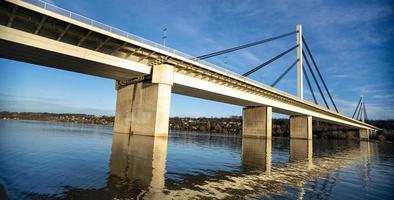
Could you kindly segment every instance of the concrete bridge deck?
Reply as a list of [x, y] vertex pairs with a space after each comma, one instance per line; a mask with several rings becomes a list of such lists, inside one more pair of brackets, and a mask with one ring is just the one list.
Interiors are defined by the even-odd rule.
[[[250, 122], [250, 128], [243, 126], [245, 130], [270, 132], [271, 111], [300, 117], [293, 117], [294, 132], [311, 132], [310, 117], [329, 122], [359, 128], [366, 133], [377, 128], [373, 126], [327, 109], [250, 79], [174, 50], [73, 13], [37, 0], [22, 1], [16, 0], [7, 0], [0, 2], [0, 56], [6, 58], [76, 72], [117, 80], [119, 84], [124, 81], [151, 74], [151, 79], [123, 87], [118, 87], [118, 96], [115, 129], [121, 132], [134, 132], [132, 126], [160, 126], [160, 129], [150, 129], [138, 130], [144, 132], [151, 131], [165, 134], [168, 129], [168, 120], [164, 124], [158, 121], [168, 118], [169, 111], [170, 93], [174, 93], [238, 105], [246, 107], [244, 111], [244, 122]], [[143, 116], [147, 116], [149, 123], [132, 121]], [[145, 103], [144, 98], [153, 100]], [[300, 126], [304, 121], [307, 125]], [[259, 115], [261, 119], [255, 119]]]

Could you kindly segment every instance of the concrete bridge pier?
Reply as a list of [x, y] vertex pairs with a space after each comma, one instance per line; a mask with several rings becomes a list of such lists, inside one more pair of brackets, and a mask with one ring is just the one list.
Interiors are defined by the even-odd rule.
[[294, 116], [290, 116], [290, 138], [293, 139], [306, 139], [311, 140], [312, 138], [312, 116], [292, 115]]
[[153, 66], [152, 73], [152, 82], [141, 82], [126, 86], [117, 90], [117, 94], [116, 109], [114, 127], [114, 132], [119, 133], [125, 133], [138, 135], [157, 136], [168, 136], [170, 104], [171, 100], [171, 93], [173, 82], [174, 67], [167, 64], [163, 64], [159, 65]]
[[359, 134], [360, 140], [368, 141], [369, 140], [370, 130], [368, 129], [359, 129]]
[[266, 138], [271, 140], [272, 130], [272, 107], [264, 106], [258, 106], [254, 107], [247, 107], [243, 108], [243, 129], [242, 131], [243, 137]]

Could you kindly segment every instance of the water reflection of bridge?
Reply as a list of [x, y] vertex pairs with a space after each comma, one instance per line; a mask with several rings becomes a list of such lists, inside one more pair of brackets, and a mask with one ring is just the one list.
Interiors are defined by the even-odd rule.
[[[82, 199], [87, 197], [97, 199], [147, 199], [189, 199], [208, 198], [221, 199], [225, 198], [238, 199], [243, 199], [279, 196], [302, 199], [328, 199], [340, 176], [339, 171], [344, 168], [356, 165], [363, 172], [361, 176], [364, 190], [368, 190], [371, 157], [376, 153], [377, 145], [366, 141], [352, 141], [315, 140], [313, 145], [311, 140], [284, 140], [279, 149], [289, 144], [288, 160], [284, 162], [278, 162], [275, 148], [273, 153], [271, 140], [252, 138], [237, 138], [242, 141], [240, 167], [233, 171], [220, 169], [206, 174], [179, 173], [180, 179], [169, 178], [167, 165], [171, 165], [168, 159], [168, 143], [175, 143], [182, 142], [182, 137], [172, 138], [162, 137], [156, 138], [143, 136], [123, 134], [114, 134], [109, 167], [109, 173], [106, 186], [100, 189], [83, 189], [67, 187], [62, 198], [67, 199]], [[226, 148], [241, 148], [232, 146], [234, 143], [238, 143], [236, 138], [229, 139], [225, 138], [212, 140], [207, 137], [206, 141], [215, 141]], [[203, 144], [203, 139], [195, 140], [188, 138], [184, 139]], [[32, 194], [31, 197], [47, 198], [45, 196]], [[190, 157], [188, 165], [193, 164], [193, 158]], [[273, 142], [280, 143], [275, 138]]]
[[[296, 195], [301, 199], [305, 193], [305, 183], [311, 181], [309, 187], [321, 191], [313, 194], [318, 198], [326, 198], [335, 183], [337, 173], [331, 174], [330, 172], [352, 165], [360, 161], [365, 162], [367, 166], [374, 147], [368, 142], [362, 142], [358, 145], [351, 145], [332, 143], [324, 146], [338, 149], [335, 154], [320, 152], [320, 156], [312, 159], [312, 140], [290, 140], [289, 163], [284, 166], [272, 167], [271, 155], [272, 151], [271, 140], [251, 138], [242, 140], [242, 169], [239, 173], [218, 171], [216, 175], [208, 175], [204, 177], [200, 174], [198, 176], [186, 175], [182, 178], [193, 180], [191, 185], [183, 184], [176, 188], [170, 183], [177, 180], [166, 180], [167, 138], [153, 138], [141, 136], [130, 136], [126, 134], [114, 134], [110, 167], [111, 173], [108, 183], [110, 188], [114, 188], [114, 185], [132, 187], [139, 195], [148, 199], [155, 198], [178, 198], [213, 197], [218, 198], [233, 197], [239, 195], [252, 197], [272, 194], [283, 195], [287, 193], [286, 187], [292, 187], [298, 190]], [[363, 179], [368, 186], [368, 170]]]

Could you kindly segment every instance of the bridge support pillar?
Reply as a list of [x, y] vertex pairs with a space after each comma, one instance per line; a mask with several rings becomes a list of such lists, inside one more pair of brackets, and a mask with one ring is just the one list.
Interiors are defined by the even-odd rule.
[[369, 136], [370, 130], [366, 129], [359, 129], [359, 134], [360, 140], [368, 141], [369, 140]]
[[114, 132], [119, 133], [126, 133], [138, 135], [159, 136], [168, 136], [170, 104], [171, 98], [171, 92], [173, 81], [173, 76], [174, 70], [173, 66], [165, 64], [160, 65], [153, 66], [152, 78], [152, 82], [141, 82], [126, 86], [117, 90], [117, 97], [115, 118], [114, 127]]
[[272, 134], [272, 107], [260, 106], [256, 107], [247, 107], [243, 109], [243, 132], [242, 130], [243, 137], [250, 137], [265, 138], [270, 139]]
[[310, 116], [290, 116], [290, 138], [295, 139], [312, 139], [312, 117]]

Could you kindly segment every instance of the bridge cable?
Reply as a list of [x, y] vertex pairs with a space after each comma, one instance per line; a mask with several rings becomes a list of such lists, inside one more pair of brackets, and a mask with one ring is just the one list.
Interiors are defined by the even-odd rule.
[[285, 55], [293, 50], [299, 46], [297, 45], [294, 46], [285, 51], [274, 57], [262, 64], [258, 66], [243, 74], [242, 76], [246, 76], [245, 77], [253, 73], [269, 64], [281, 57]]
[[[316, 78], [316, 77], [313, 72], [312, 68], [311, 68], [308, 60], [306, 56], [305, 58], [305, 55], [303, 51], [303, 55], [307, 64], [308, 68], [310, 72], [311, 73], [316, 85], [317, 85], [318, 89], [320, 93], [327, 108], [330, 109], [328, 104], [321, 89], [319, 84]], [[305, 67], [304, 65], [303, 67]]]
[[285, 37], [293, 34], [297, 32], [298, 31], [294, 31], [292, 32], [286, 33], [275, 37], [269, 38], [255, 42], [250, 43], [235, 47], [219, 51], [203, 55], [196, 57], [196, 58], [201, 60], [216, 56], [223, 54], [228, 53], [246, 48], [254, 46], [268, 42]]
[[285, 73], [283, 73], [275, 80], [273, 84], [271, 84], [271, 87], [274, 87], [287, 73], [295, 66], [298, 61], [298, 59], [290, 65], [284, 72]]
[[308, 76], [304, 67], [302, 68], [303, 70], [303, 72], [305, 76], [305, 78], [307, 82], [309, 88], [311, 92], [313, 99], [315, 103], [315, 104], [319, 105], [317, 101], [312, 87], [309, 80]]
[[302, 38], [303, 44], [305, 44], [306, 49], [313, 63], [315, 68], [318, 73], [318, 74], [329, 97], [337, 113], [338, 112], [339, 112], [335, 103], [332, 97], [324, 80], [316, 63], [314, 58], [313, 57], [311, 52], [303, 36]]
[[364, 110], [364, 102], [362, 102], [360, 109], [360, 121], [361, 121], [363, 116]]
[[360, 117], [362, 116], [360, 116], [362, 104], [364, 103], [361, 103], [360, 106], [359, 110], [358, 108], [357, 116], [356, 120], [361, 120], [361, 118]]
[[364, 106], [363, 105], [364, 111], [365, 122], [366, 121], [368, 121], [368, 118], [366, 110], [365, 103], [363, 104]]
[[357, 111], [361, 103], [361, 100], [363, 99], [360, 98], [355, 110], [352, 116], [352, 118], [354, 118]]

